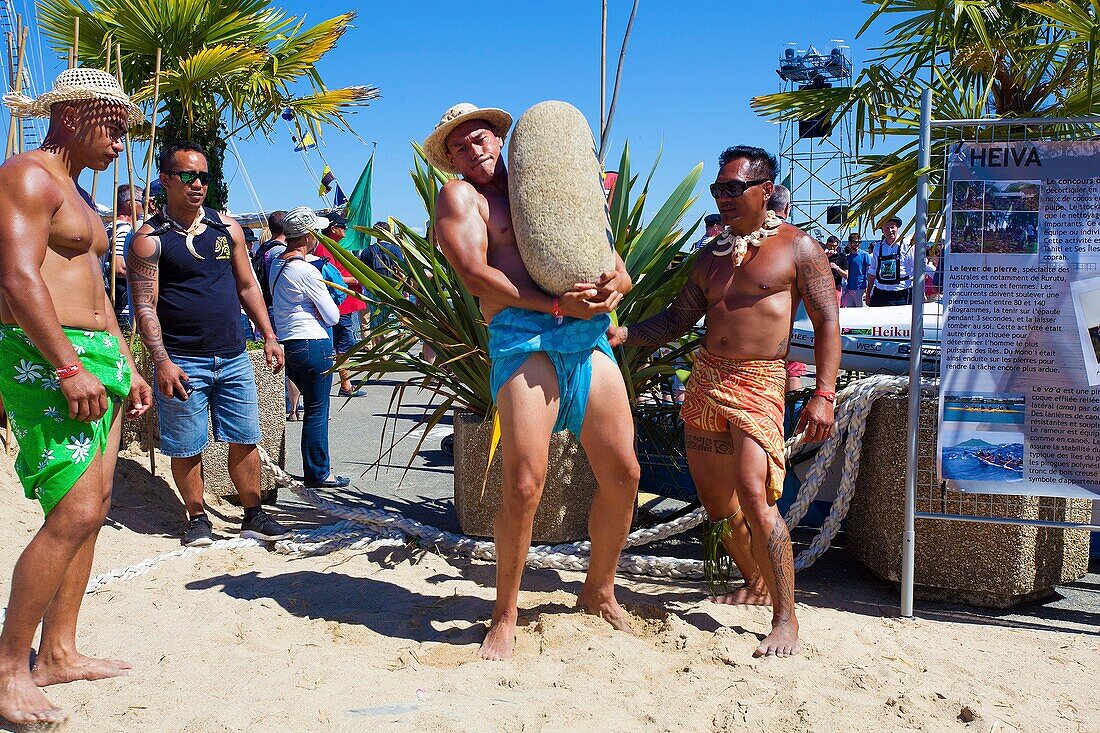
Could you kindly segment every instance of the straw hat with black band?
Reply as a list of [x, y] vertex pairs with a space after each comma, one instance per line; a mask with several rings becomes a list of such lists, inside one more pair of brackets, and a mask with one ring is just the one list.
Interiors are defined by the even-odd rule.
[[443, 115], [433, 131], [425, 141], [423, 146], [426, 158], [431, 165], [448, 173], [459, 174], [460, 172], [448, 159], [446, 144], [446, 138], [453, 130], [463, 123], [470, 120], [484, 120], [492, 126], [499, 137], [504, 138], [511, 127], [513, 121], [511, 115], [499, 108], [480, 108], [470, 103], [459, 103], [448, 109]]
[[120, 105], [127, 109], [129, 126], [144, 121], [145, 117], [140, 108], [132, 102], [115, 77], [99, 69], [81, 67], [63, 70], [56, 79], [52, 90], [43, 93], [36, 98], [13, 92], [3, 95], [3, 101], [14, 117], [50, 117], [52, 106], [60, 102], [91, 101], [97, 100]]

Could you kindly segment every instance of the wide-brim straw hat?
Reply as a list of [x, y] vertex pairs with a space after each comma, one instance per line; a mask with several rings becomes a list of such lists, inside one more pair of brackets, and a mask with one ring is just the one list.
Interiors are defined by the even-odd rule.
[[50, 117], [52, 106], [58, 102], [99, 100], [122, 105], [128, 110], [128, 126], [144, 121], [145, 117], [140, 108], [132, 102], [121, 86], [116, 77], [101, 70], [86, 67], [63, 70], [57, 77], [52, 90], [43, 93], [36, 98], [13, 92], [3, 95], [3, 101], [14, 117]]
[[433, 131], [425, 141], [423, 147], [426, 157], [431, 165], [446, 172], [454, 174], [461, 173], [448, 159], [446, 145], [446, 138], [453, 130], [463, 123], [470, 120], [483, 120], [492, 125], [499, 137], [504, 138], [513, 123], [512, 116], [500, 108], [480, 108], [473, 104], [464, 102], [454, 105], [445, 112]]

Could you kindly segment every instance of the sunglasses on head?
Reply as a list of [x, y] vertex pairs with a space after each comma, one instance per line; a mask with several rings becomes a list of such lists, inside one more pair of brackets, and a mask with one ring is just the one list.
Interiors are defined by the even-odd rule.
[[186, 185], [190, 185], [197, 180], [204, 186], [208, 186], [212, 178], [211, 172], [205, 171], [174, 171], [167, 174], [178, 176], [181, 182]]
[[713, 198], [729, 197], [736, 198], [741, 196], [748, 188], [768, 182], [770, 182], [770, 179], [760, 179], [749, 181], [732, 180], [726, 182], [714, 183], [710, 185], [710, 191]]

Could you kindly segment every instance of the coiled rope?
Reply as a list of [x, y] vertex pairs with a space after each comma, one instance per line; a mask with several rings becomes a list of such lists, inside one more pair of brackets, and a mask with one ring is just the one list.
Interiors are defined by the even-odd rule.
[[[331, 501], [289, 475], [260, 447], [261, 466], [274, 478], [276, 485], [288, 488], [303, 501], [344, 521], [297, 533], [294, 539], [274, 543], [275, 551], [285, 555], [302, 556], [325, 554], [341, 549], [369, 549], [413, 543], [439, 554], [485, 560], [495, 560], [494, 543], [440, 530], [395, 513]], [[808, 568], [829, 548], [847, 512], [858, 476], [860, 450], [868, 415], [875, 400], [884, 395], [904, 393], [908, 386], [908, 378], [879, 375], [857, 381], [837, 394], [835, 427], [831, 436], [820, 446], [797, 498], [783, 519], [792, 530], [801, 520], [816, 497], [839, 448], [845, 453], [837, 496], [819, 534], [795, 560], [796, 571]], [[227, 539], [202, 548], [183, 548], [151, 558], [137, 564], [100, 574], [89, 581], [88, 592], [93, 592], [117, 580], [124, 580], [146, 574], [168, 560], [191, 556], [210, 550], [258, 547], [264, 544], [255, 540]], [[624, 574], [683, 579], [702, 578], [702, 561], [624, 553], [617, 569]], [[591, 542], [587, 541], [532, 547], [526, 559], [528, 567], [578, 571], [587, 570]], [[706, 519], [704, 510], [700, 508], [675, 520], [630, 532], [625, 547], [636, 547], [663, 540], [698, 526]], [[804, 446], [802, 434], [787, 440], [785, 453], [788, 459]], [[921, 390], [930, 388], [933, 382], [924, 382]]]

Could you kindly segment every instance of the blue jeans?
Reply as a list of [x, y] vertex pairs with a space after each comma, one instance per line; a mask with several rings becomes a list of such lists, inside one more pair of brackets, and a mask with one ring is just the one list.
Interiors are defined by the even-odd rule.
[[296, 339], [283, 342], [287, 375], [299, 388], [302, 394], [305, 413], [302, 431], [301, 445], [305, 484], [316, 484], [328, 479], [330, 472], [330, 463], [328, 437], [329, 405], [333, 377], [330, 371], [333, 367], [332, 342], [328, 339]]
[[332, 329], [335, 353], [341, 355], [351, 351], [359, 340], [358, 331], [359, 311], [341, 315], [337, 324]]
[[214, 438], [220, 442], [254, 445], [259, 443], [261, 436], [258, 414], [258, 399], [253, 368], [247, 352], [231, 357], [169, 355], [172, 362], [188, 376], [187, 385], [191, 392], [187, 400], [166, 396], [154, 389], [160, 427], [162, 452], [169, 457], [189, 457], [201, 454], [208, 442], [208, 426], [212, 420]]

